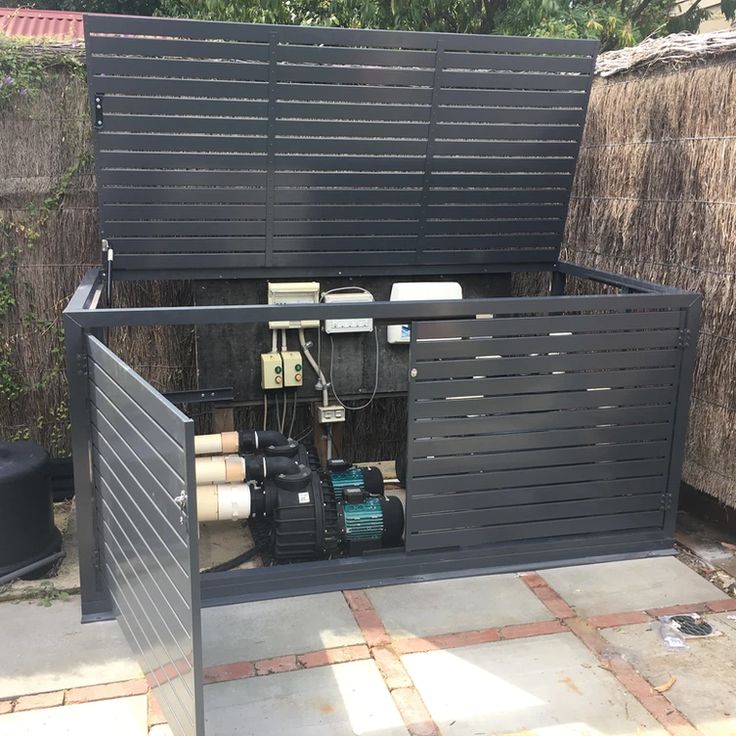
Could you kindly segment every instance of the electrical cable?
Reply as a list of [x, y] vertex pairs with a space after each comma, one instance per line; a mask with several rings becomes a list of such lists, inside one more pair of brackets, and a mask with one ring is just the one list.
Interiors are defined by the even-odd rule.
[[287, 333], [286, 329], [282, 329], [281, 334], [281, 350], [285, 352], [286, 351], [288, 350], [287, 343]]
[[305, 332], [303, 328], [299, 328], [299, 340], [303, 351], [308, 361], [317, 375], [322, 393], [323, 406], [328, 406], [329, 402], [328, 387], [327, 380], [321, 368], [312, 355], [306, 342]]
[[378, 389], [379, 379], [380, 353], [378, 335], [375, 325], [373, 331], [375, 342], [375, 372], [373, 389], [370, 398], [364, 403], [358, 406], [351, 406], [344, 403], [339, 396], [333, 378], [334, 352], [334, 342], [333, 337], [330, 333], [330, 342], [331, 346], [329, 370], [329, 381], [332, 392], [336, 400], [344, 409], [354, 411], [362, 410], [368, 408], [374, 400]]
[[285, 393], [283, 399], [283, 406], [281, 418], [279, 426], [279, 430], [283, 435], [285, 428], [287, 411], [288, 399]]
[[265, 391], [263, 394], [264, 415], [263, 413], [263, 431], [265, 432], [267, 429], [268, 407], [268, 396]]
[[276, 429], [281, 432], [279, 426], [280, 408], [279, 405], [278, 395], [275, 391], [273, 394], [274, 398], [275, 409]]
[[289, 430], [288, 437], [292, 437], [293, 432], [295, 424], [296, 417], [297, 411], [297, 391], [298, 390], [294, 389], [294, 398], [292, 416]]
[[252, 548], [231, 559], [201, 571], [202, 574], [227, 571], [233, 569], [239, 565], [249, 561], [263, 552], [261, 545], [254, 545]]
[[278, 352], [278, 337], [277, 332], [276, 330], [272, 330], [272, 345], [271, 352], [273, 353]]

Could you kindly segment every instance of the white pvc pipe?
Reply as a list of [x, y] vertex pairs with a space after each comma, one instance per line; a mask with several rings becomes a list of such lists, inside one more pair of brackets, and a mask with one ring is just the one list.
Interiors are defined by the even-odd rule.
[[248, 484], [242, 483], [232, 483], [230, 484], [215, 484], [201, 485], [197, 487], [197, 513], [199, 522], [216, 521], [235, 521], [249, 518], [251, 511], [251, 490]]
[[239, 435], [236, 431], [213, 434], [195, 436], [194, 445], [196, 455], [213, 455], [222, 454], [224, 455], [237, 453], [239, 448]]
[[197, 485], [202, 485], [216, 483], [238, 483], [245, 480], [245, 459], [237, 455], [230, 455], [226, 456], [197, 457], [195, 461], [195, 473]]

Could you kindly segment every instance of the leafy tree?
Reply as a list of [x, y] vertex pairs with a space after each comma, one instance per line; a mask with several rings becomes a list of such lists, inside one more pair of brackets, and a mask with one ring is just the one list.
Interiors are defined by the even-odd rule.
[[[201, 19], [336, 26], [362, 28], [377, 28], [584, 38], [599, 37], [603, 50], [630, 46], [648, 37], [686, 30], [694, 32], [710, 12], [702, 7], [703, 0], [695, 0], [684, 14], [675, 14], [679, 7], [679, 0], [33, 0], [32, 7], [106, 13], [153, 14]], [[721, 0], [721, 9], [730, 20], [736, 18], [736, 0]], [[10, 6], [29, 6], [21, 0], [10, 0]]]
[[[373, 28], [382, 28], [583, 38], [598, 37], [604, 50], [633, 45], [647, 37], [685, 30], [695, 31], [710, 12], [701, 8], [701, 0], [696, 0], [684, 14], [674, 15], [679, 0], [289, 0], [161, 0], [159, 14], [192, 18]], [[732, 20], [736, 11], [736, 0], [723, 0], [721, 9]]]
[[29, 1], [19, 0], [6, 0], [2, 4], [6, 7], [16, 7], [83, 12], [137, 15], [152, 15], [157, 9], [160, 4], [160, 0], [33, 0]]

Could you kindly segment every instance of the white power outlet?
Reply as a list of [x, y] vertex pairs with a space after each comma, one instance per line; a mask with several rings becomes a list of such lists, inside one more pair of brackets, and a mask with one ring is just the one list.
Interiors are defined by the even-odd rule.
[[[350, 333], [371, 332], [373, 329], [373, 318], [339, 318], [325, 320], [324, 327], [325, 332], [329, 334], [342, 333]], [[373, 302], [373, 297], [369, 292], [363, 291], [359, 291], [341, 292], [337, 291], [335, 292], [326, 292], [323, 297], [325, 303], [350, 303]]]
[[337, 423], [346, 421], [345, 410], [340, 404], [333, 404], [335, 405], [321, 406], [317, 406], [318, 416], [318, 421], [320, 424]]

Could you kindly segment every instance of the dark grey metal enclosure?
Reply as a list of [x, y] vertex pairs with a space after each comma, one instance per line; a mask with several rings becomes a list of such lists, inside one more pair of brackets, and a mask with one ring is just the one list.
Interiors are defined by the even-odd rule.
[[[103, 268], [89, 272], [64, 312], [84, 620], [116, 616], [155, 686], [175, 736], [200, 736], [204, 731], [200, 606], [329, 590], [671, 552], [700, 310], [699, 295], [558, 261], [596, 53], [595, 42], [275, 26], [87, 15], [85, 27], [102, 236], [108, 247]], [[207, 574], [199, 581], [193, 423], [105, 346], [107, 330], [139, 325], [255, 325], [269, 322], [371, 317], [377, 324], [411, 323], [411, 345], [403, 357], [408, 383], [406, 545], [360, 556]], [[277, 305], [239, 303], [141, 308], [118, 308], [109, 299], [115, 279], [239, 279], [254, 292], [268, 279], [327, 276], [357, 283], [364, 277], [451, 277], [541, 271], [551, 284], [546, 296], [486, 295], [458, 300]]]

